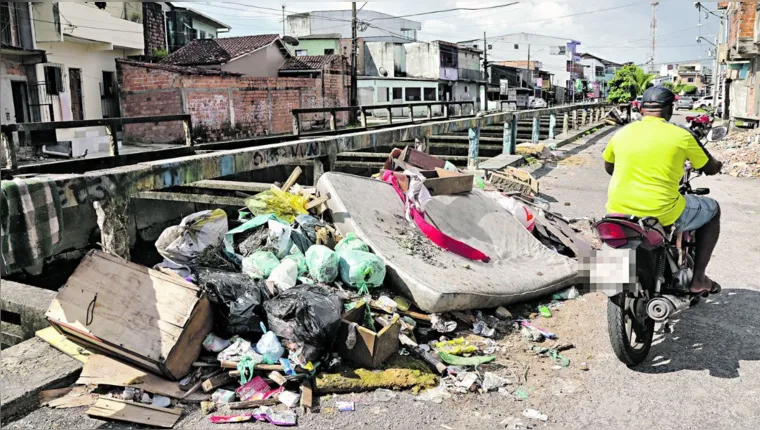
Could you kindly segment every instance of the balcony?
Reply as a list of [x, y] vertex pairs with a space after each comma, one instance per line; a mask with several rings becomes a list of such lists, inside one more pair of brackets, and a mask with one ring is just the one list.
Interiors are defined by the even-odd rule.
[[458, 69], [455, 67], [440, 67], [440, 73], [439, 78], [442, 80], [456, 81], [460, 79], [459, 78]]
[[[144, 49], [143, 23], [117, 17], [108, 11], [100, 9], [92, 3], [59, 2], [57, 3], [39, 3], [34, 8], [34, 14], [37, 42], [61, 42], [68, 40], [75, 42], [95, 44], [95, 50], [128, 49], [139, 50], [141, 54]], [[135, 16], [135, 20], [139, 20], [140, 16]]]
[[468, 69], [466, 68], [458, 68], [458, 76], [459, 80], [468, 81], [476, 81], [480, 82], [484, 81], [481, 70]]

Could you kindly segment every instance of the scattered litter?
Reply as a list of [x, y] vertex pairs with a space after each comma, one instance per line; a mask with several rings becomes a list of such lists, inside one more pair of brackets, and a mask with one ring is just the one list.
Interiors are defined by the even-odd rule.
[[557, 339], [556, 335], [548, 331], [544, 330], [539, 327], [533, 325], [524, 320], [523, 320], [519, 323], [524, 327], [526, 327], [534, 329], [540, 332], [543, 336], [544, 337], [548, 339]]
[[216, 409], [216, 403], [213, 401], [204, 401], [202, 402], [201, 403], [201, 411], [203, 415], [207, 415], [215, 411]]
[[155, 407], [167, 408], [167, 407], [171, 406], [171, 399], [167, 397], [158, 395], [155, 395], [152, 400], [151, 405]]
[[543, 342], [544, 338], [543, 334], [538, 330], [534, 328], [530, 327], [522, 327], [521, 332], [523, 339], [530, 342]]
[[446, 352], [446, 353], [454, 355], [460, 355], [471, 354], [478, 351], [477, 347], [471, 344], [463, 338], [456, 339], [444, 342], [438, 342], [435, 346], [438, 351]]
[[483, 392], [488, 392], [497, 390], [500, 388], [505, 386], [508, 382], [506, 379], [502, 378], [494, 373], [490, 372], [485, 372], [481, 386]]
[[580, 366], [580, 370], [584, 371], [588, 371], [590, 370], [587, 362], [582, 362]]
[[570, 363], [569, 359], [561, 355], [557, 349], [553, 348], [548, 348], [536, 346], [531, 346], [530, 350], [536, 353], [537, 355], [549, 357], [558, 365], [564, 367], [569, 367]]
[[449, 399], [453, 396], [446, 388], [445, 386], [441, 385], [437, 387], [426, 391], [422, 393], [415, 397], [415, 400], [419, 401], [436, 403], [437, 404], [441, 404], [445, 399]]
[[502, 306], [501, 306], [496, 309], [495, 314], [498, 318], [503, 319], [509, 319], [513, 318], [511, 312]]
[[209, 333], [202, 343], [203, 347], [208, 351], [218, 353], [230, 346], [230, 341], [226, 339], [221, 338], [212, 333]]
[[210, 422], [214, 424], [237, 423], [251, 421], [253, 417], [253, 414], [241, 414], [243, 415], [226, 416], [216, 415], [209, 418]]
[[458, 324], [454, 321], [444, 321], [440, 315], [434, 314], [431, 317], [431, 321], [432, 329], [440, 333], [449, 333], [455, 331]]
[[508, 430], [523, 430], [528, 428], [521, 419], [513, 417], [508, 417], [500, 422], [500, 425]]
[[376, 402], [387, 402], [397, 397], [396, 393], [390, 390], [381, 388], [376, 390], [373, 394], [373, 400]]
[[397, 309], [400, 311], [404, 312], [409, 310], [411, 306], [411, 305], [410, 301], [401, 296], [397, 296], [393, 298], [394, 301], [397, 305]]
[[544, 421], [548, 421], [548, 416], [536, 410], [532, 409], [527, 409], [522, 412], [523, 416], [529, 419]]
[[552, 313], [550, 309], [546, 306], [540, 306], [538, 309], [540, 314], [545, 318], [550, 318], [552, 317]]
[[295, 426], [297, 423], [297, 418], [294, 412], [290, 411], [276, 411], [270, 407], [259, 407], [252, 415], [259, 421], [266, 421], [276, 426]]
[[517, 387], [513, 393], [513, 395], [515, 399], [521, 401], [526, 400], [530, 397], [523, 387]]
[[571, 287], [559, 293], [553, 295], [552, 298], [554, 300], [573, 300], [581, 296], [576, 287]]
[[267, 364], [273, 364], [278, 363], [280, 358], [284, 354], [284, 349], [280, 341], [275, 333], [271, 331], [267, 331], [261, 338], [256, 345], [257, 352], [263, 356], [263, 362]]
[[296, 407], [300, 398], [300, 394], [288, 391], [284, 391], [280, 393], [278, 398], [280, 402], [281, 402], [290, 408]]
[[484, 356], [462, 357], [456, 356], [439, 350], [438, 355], [439, 357], [444, 363], [457, 366], [476, 366], [494, 361], [497, 358], [494, 356]]
[[212, 401], [217, 405], [222, 404], [222, 405], [227, 404], [233, 401], [235, 397], [235, 392], [221, 389], [213, 393], [212, 397]]
[[473, 326], [473, 333], [476, 335], [485, 337], [490, 338], [495, 335], [495, 328], [489, 328], [487, 324], [483, 318], [482, 312], [478, 311], [477, 313], [477, 317], [476, 321]]
[[468, 391], [473, 391], [478, 381], [478, 374], [473, 372], [467, 372], [462, 374], [459, 382], [457, 382], [456, 386], [463, 388]]
[[354, 402], [346, 401], [336, 401], [336, 408], [337, 408], [339, 412], [350, 412], [355, 411], [355, 404]]

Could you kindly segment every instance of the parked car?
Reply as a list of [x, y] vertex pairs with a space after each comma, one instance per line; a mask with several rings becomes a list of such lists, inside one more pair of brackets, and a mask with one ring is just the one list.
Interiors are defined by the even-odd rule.
[[711, 96], [706, 96], [697, 100], [693, 105], [693, 109], [705, 109], [713, 106], [713, 97]]
[[691, 97], [685, 96], [681, 96], [676, 103], [675, 108], [676, 106], [676, 110], [687, 109], [685, 110], [690, 110], [694, 108], [694, 99]]
[[547, 102], [544, 100], [540, 98], [532, 97], [529, 102], [529, 108], [532, 109], [538, 109], [547, 108], [548, 106]]

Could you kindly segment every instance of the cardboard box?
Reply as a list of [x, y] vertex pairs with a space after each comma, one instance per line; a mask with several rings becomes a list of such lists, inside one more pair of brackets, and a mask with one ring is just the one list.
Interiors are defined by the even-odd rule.
[[123, 360], [176, 381], [189, 373], [193, 362], [200, 354], [203, 340], [212, 329], [213, 317], [208, 299], [200, 296], [198, 287], [178, 277], [152, 270], [100, 251], [91, 251], [83, 260], [53, 301], [46, 315], [51, 325], [75, 342]]
[[[423, 170], [403, 161], [398, 160], [394, 160], [395, 168], [402, 170], [406, 170], [421, 174], [426, 178], [424, 184], [432, 196], [465, 193], [471, 192], [473, 187], [474, 179], [474, 174], [464, 174], [457, 171], [451, 171], [436, 167], [434, 170]], [[406, 192], [408, 188], [408, 182], [404, 181], [398, 181], [402, 191]]]
[[[365, 319], [366, 306], [360, 306], [345, 313], [342, 318], [342, 322], [337, 341], [339, 353], [345, 359], [365, 368], [377, 368], [389, 357], [399, 350], [399, 335], [401, 328], [401, 323], [398, 316], [393, 317], [391, 324], [377, 332], [368, 329], [361, 324]], [[356, 329], [356, 343], [352, 349], [348, 349], [346, 343], [351, 323], [360, 324]]]

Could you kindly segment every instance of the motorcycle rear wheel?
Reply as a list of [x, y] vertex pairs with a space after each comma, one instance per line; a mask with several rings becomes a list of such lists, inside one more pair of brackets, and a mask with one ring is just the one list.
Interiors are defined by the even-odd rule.
[[[647, 316], [646, 309], [646, 299], [621, 296], [614, 299], [609, 299], [607, 307], [608, 333], [613, 351], [618, 358], [629, 367], [635, 366], [643, 362], [649, 353], [652, 343], [654, 332], [654, 321]], [[634, 328], [634, 324], [638, 325], [639, 336]]]

